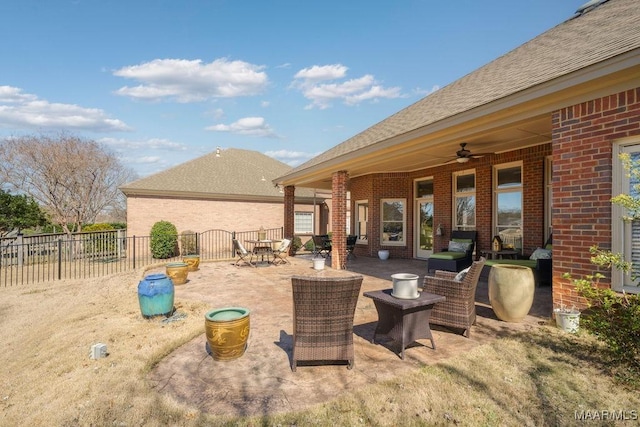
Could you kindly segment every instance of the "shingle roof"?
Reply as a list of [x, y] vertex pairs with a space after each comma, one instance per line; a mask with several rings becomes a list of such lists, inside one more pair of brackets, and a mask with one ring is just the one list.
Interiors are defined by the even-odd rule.
[[243, 196], [255, 198], [266, 197], [278, 197], [283, 198], [283, 194], [272, 184], [272, 179], [289, 171], [291, 167], [277, 160], [255, 151], [238, 149], [225, 149], [220, 151], [219, 157], [213, 152], [163, 171], [127, 184], [119, 188], [127, 195], [133, 194], [182, 193], [189, 193], [202, 195], [223, 197], [228, 196]]
[[640, 48], [640, 2], [636, 0], [611, 0], [588, 12], [566, 21], [513, 50], [380, 122], [290, 171], [287, 175], [293, 174], [356, 151], [500, 99], [633, 50]]

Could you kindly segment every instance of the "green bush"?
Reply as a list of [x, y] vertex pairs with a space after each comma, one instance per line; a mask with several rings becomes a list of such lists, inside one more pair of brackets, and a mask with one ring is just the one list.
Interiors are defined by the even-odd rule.
[[295, 255], [298, 250], [302, 247], [302, 242], [300, 238], [301, 237], [295, 236], [292, 238], [291, 247], [291, 254], [294, 255]]
[[[572, 280], [578, 294], [586, 300], [588, 308], [581, 313], [580, 325], [607, 345], [614, 364], [623, 367], [617, 371], [619, 376], [623, 381], [637, 383], [640, 379], [640, 314], [640, 295], [614, 292], [610, 287], [602, 287], [598, 282], [606, 276], [598, 272], [591, 275], [586, 275], [581, 278], [574, 278], [568, 273], [563, 273], [563, 278]], [[624, 261], [622, 254], [600, 249], [596, 246], [590, 247], [591, 263], [599, 267], [606, 267], [628, 272], [632, 267], [631, 263]]]
[[309, 239], [305, 244], [304, 246], [306, 251], [313, 252], [315, 248], [315, 246], [313, 240], [314, 239]]
[[96, 223], [94, 224], [90, 224], [83, 227], [83, 232], [104, 231], [108, 231], [116, 229], [110, 224], [108, 223]]
[[167, 221], [159, 221], [154, 224], [150, 233], [150, 247], [153, 258], [160, 259], [165, 259], [173, 257], [178, 251], [178, 235], [176, 227], [171, 223]]
[[198, 254], [197, 241], [197, 236], [196, 232], [190, 230], [186, 230], [181, 232], [180, 237], [180, 246], [182, 255], [193, 255]]

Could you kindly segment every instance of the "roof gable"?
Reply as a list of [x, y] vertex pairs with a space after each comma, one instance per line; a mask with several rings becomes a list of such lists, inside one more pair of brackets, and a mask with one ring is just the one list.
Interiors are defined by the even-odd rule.
[[205, 155], [163, 171], [127, 184], [120, 188], [126, 195], [163, 192], [170, 193], [184, 193], [205, 194], [213, 196], [283, 197], [278, 188], [272, 183], [272, 179], [287, 172], [291, 169], [288, 165], [256, 151], [237, 149], [225, 149]]

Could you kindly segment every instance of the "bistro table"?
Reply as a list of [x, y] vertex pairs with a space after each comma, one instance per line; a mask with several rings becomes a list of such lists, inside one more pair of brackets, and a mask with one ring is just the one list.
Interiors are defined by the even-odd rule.
[[426, 338], [430, 340], [432, 349], [436, 348], [429, 324], [429, 320], [432, 308], [435, 304], [447, 300], [444, 296], [423, 292], [415, 299], [400, 299], [391, 295], [392, 289], [365, 292], [363, 295], [373, 299], [379, 318], [371, 343], [375, 343], [375, 339], [378, 334], [385, 334], [401, 345], [401, 359], [404, 360], [405, 347], [417, 339]]
[[[250, 243], [254, 245], [253, 250], [252, 249], [254, 256], [262, 258], [259, 263], [256, 259], [256, 266], [267, 266], [272, 264], [273, 258], [273, 244], [281, 242], [281, 240], [265, 239], [267, 240], [245, 240], [246, 243]], [[265, 256], [267, 257], [265, 262]]]

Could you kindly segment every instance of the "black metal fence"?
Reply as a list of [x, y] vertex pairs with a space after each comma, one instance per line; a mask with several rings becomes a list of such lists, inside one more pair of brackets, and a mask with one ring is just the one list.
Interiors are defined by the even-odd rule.
[[[178, 244], [173, 257], [162, 259], [157, 259], [153, 257], [150, 245], [151, 238], [147, 236], [127, 236], [125, 230], [104, 231], [75, 234], [71, 237], [64, 235], [21, 236], [0, 239], [0, 287], [4, 287], [55, 280], [77, 279], [98, 277], [139, 268], [149, 265], [180, 260], [182, 255], [195, 253], [200, 256], [201, 261], [231, 259], [235, 257], [232, 241], [233, 237], [242, 241], [258, 238], [258, 230], [239, 232], [216, 229], [190, 235], [177, 235]], [[265, 229], [268, 239], [281, 239], [283, 235], [283, 228]]]

